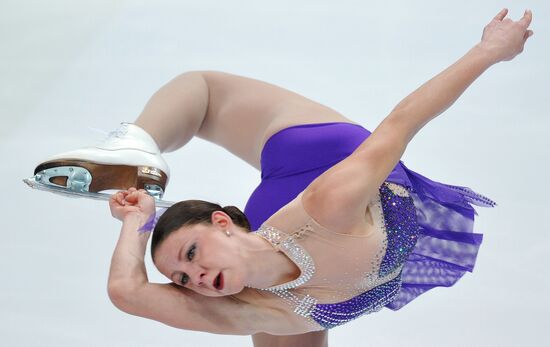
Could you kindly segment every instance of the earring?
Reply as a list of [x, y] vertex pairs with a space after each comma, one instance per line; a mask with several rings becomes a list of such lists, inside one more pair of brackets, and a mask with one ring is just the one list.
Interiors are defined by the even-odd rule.
[[228, 237], [230, 237], [231, 233], [227, 230], [225, 232]]

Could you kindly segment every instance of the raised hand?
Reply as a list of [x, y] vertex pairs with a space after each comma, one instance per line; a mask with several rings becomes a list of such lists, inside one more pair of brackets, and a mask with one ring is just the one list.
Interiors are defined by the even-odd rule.
[[495, 63], [501, 61], [506, 61], [510, 60], [523, 51], [525, 43], [529, 37], [533, 35], [533, 31], [528, 29], [532, 19], [532, 11], [526, 10], [522, 18], [516, 21], [506, 17], [508, 10], [503, 8], [484, 29], [481, 41], [479, 46], [484, 48], [490, 54]]
[[155, 203], [154, 198], [149, 195], [144, 189], [138, 190], [135, 188], [131, 188], [126, 191], [120, 191], [112, 195], [109, 204], [112, 216], [122, 221], [129, 215], [134, 214], [139, 216], [142, 223], [145, 223], [150, 216], [155, 212]]

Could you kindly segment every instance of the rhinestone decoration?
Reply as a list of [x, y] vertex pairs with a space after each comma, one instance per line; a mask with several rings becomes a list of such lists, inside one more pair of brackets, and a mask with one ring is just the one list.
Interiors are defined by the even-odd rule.
[[380, 200], [382, 207], [384, 219], [387, 244], [385, 256], [380, 266], [379, 272], [379, 276], [382, 277], [389, 275], [401, 267], [414, 247], [418, 238], [419, 228], [416, 217], [416, 209], [414, 205], [413, 200], [410, 196], [404, 196], [402, 191], [397, 191], [394, 184], [384, 183], [380, 188]]
[[295, 288], [304, 284], [311, 279], [315, 272], [315, 265], [312, 258], [304, 248], [296, 242], [296, 240], [304, 237], [306, 233], [311, 232], [312, 228], [308, 225], [300, 228], [298, 232], [283, 239], [283, 233], [273, 227], [264, 224], [258, 229], [257, 233], [272, 244], [277, 249], [282, 251], [298, 266], [301, 271], [300, 276], [294, 280], [280, 285], [269, 287], [264, 290], [277, 291]]
[[386, 305], [391, 302], [398, 293], [401, 286], [401, 280], [399, 275], [397, 278], [378, 286], [349, 300], [335, 304], [317, 304], [311, 315], [314, 320], [325, 329], [329, 329], [342, 324], [346, 323], [363, 315], [379, 311]]
[[284, 252], [299, 268], [301, 272], [300, 276], [295, 280], [279, 285], [263, 289], [257, 288], [258, 289], [268, 291], [280, 297], [288, 303], [293, 308], [295, 313], [303, 317], [319, 331], [319, 326], [312, 320], [310, 316], [317, 303], [316, 299], [309, 295], [301, 297], [289, 290], [298, 287], [304, 284], [311, 279], [315, 272], [315, 265], [312, 258], [302, 246], [298, 244], [295, 240], [303, 238], [307, 233], [312, 231], [311, 225], [307, 224], [299, 229], [296, 233], [283, 238], [284, 233], [273, 227], [264, 224], [258, 229], [257, 234], [267, 240], [277, 249]]
[[483, 195], [482, 195], [471, 190], [470, 188], [445, 184], [443, 185], [458, 192], [463, 196], [464, 200], [471, 203], [477, 202], [481, 204], [481, 206], [485, 206], [494, 207], [496, 206], [496, 202]]
[[[301, 275], [295, 280], [286, 283], [261, 290], [268, 291], [280, 297], [291, 306], [296, 314], [303, 317], [318, 330], [331, 328], [345, 323], [357, 318], [362, 315], [378, 311], [393, 300], [397, 295], [401, 287], [401, 270], [407, 258], [414, 247], [418, 238], [419, 228], [416, 218], [416, 210], [411, 196], [406, 188], [392, 183], [384, 182], [379, 189], [379, 198], [376, 202], [380, 216], [373, 216], [378, 226], [384, 234], [383, 245], [375, 256], [363, 279], [359, 279], [356, 289], [360, 294], [346, 301], [330, 304], [319, 304], [317, 298], [299, 293], [294, 289], [307, 283], [315, 273], [315, 265], [313, 259], [308, 253], [298, 242], [312, 232], [311, 220], [295, 232], [289, 235], [273, 227], [264, 224], [258, 229], [257, 233], [272, 244], [277, 249], [284, 252], [301, 270]], [[337, 284], [345, 287], [344, 283]]]

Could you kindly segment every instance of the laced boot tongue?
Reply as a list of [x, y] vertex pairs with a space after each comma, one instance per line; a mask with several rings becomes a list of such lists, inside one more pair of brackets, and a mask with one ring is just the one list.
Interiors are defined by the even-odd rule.
[[108, 133], [108, 137], [110, 138], [115, 137], [120, 138], [125, 136], [128, 132], [128, 124], [126, 123], [122, 123], [116, 130]]
[[152, 136], [140, 127], [130, 123], [123, 123], [115, 130], [108, 133], [106, 138], [103, 143], [96, 147], [107, 150], [126, 149], [132, 149], [141, 151], [156, 155], [160, 155], [161, 152]]
[[102, 136], [102, 140], [103, 142], [110, 139], [114, 137], [121, 138], [119, 137], [124, 137], [128, 132], [128, 123], [121, 123], [117, 129], [109, 132], [102, 129], [97, 128], [89, 126], [88, 127], [89, 130], [93, 131]]

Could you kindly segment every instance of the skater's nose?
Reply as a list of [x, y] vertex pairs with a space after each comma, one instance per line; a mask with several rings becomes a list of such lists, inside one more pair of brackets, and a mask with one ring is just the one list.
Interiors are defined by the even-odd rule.
[[193, 264], [188, 270], [187, 274], [193, 284], [194, 285], [198, 287], [204, 287], [208, 285], [205, 282], [205, 277], [207, 273], [206, 270], [199, 265], [197, 264]]

